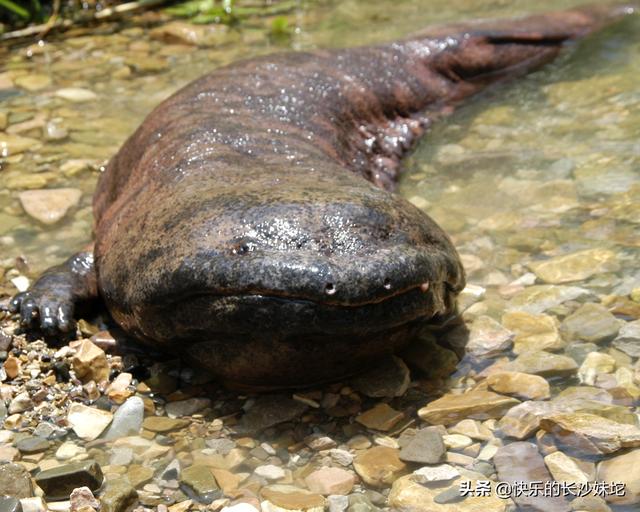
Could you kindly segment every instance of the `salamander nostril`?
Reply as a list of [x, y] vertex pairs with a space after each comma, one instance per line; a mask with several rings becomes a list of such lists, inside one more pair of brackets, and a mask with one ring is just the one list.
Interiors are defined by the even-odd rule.
[[336, 291], [336, 289], [333, 283], [327, 283], [325, 287], [325, 293], [328, 295], [333, 295]]
[[391, 282], [389, 278], [385, 278], [383, 285], [385, 289], [390, 290], [391, 288]]

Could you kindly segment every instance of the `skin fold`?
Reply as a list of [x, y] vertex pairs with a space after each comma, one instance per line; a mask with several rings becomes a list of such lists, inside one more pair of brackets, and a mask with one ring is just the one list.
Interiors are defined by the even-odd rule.
[[270, 55], [231, 64], [193, 81], [157, 107], [115, 155], [100, 178], [94, 198], [95, 248], [45, 272], [30, 290], [13, 298], [12, 309], [20, 314], [23, 325], [52, 334], [71, 330], [75, 303], [100, 295], [114, 319], [131, 337], [178, 354], [204, 367], [229, 385], [263, 389], [310, 385], [351, 375], [402, 347], [425, 321], [454, 313], [456, 296], [465, 286], [464, 271], [451, 240], [431, 218], [393, 192], [402, 158], [435, 120], [487, 85], [530, 72], [554, 58], [567, 42], [586, 35], [633, 11], [630, 7], [588, 7], [513, 20], [459, 24], [428, 29], [408, 39], [381, 46]]

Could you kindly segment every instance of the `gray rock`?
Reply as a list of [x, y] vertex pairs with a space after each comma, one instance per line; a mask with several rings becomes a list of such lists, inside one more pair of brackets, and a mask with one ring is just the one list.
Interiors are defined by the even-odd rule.
[[168, 403], [166, 403], [165, 410], [168, 416], [174, 418], [190, 416], [210, 406], [211, 402], [210, 399], [204, 398], [192, 398]]
[[598, 346], [593, 343], [579, 343], [573, 343], [567, 346], [565, 350], [565, 354], [575, 360], [578, 365], [581, 365], [584, 361], [589, 353], [598, 351], [599, 350]]
[[410, 382], [410, 373], [405, 363], [399, 357], [392, 356], [378, 366], [352, 380], [352, 386], [361, 393], [369, 397], [377, 398], [402, 396], [406, 391]]
[[597, 343], [602, 343], [611, 340], [617, 336], [620, 328], [620, 322], [603, 305], [595, 303], [586, 303], [562, 321], [560, 331], [564, 338], [569, 341], [581, 340], [586, 342]]
[[22, 512], [21, 502], [16, 498], [12, 496], [0, 496], [0, 512]]
[[33, 454], [43, 452], [47, 450], [50, 446], [50, 442], [40, 437], [32, 436], [28, 436], [23, 438], [16, 442], [15, 446], [21, 453], [26, 454]]
[[630, 356], [635, 358], [640, 357], [640, 320], [636, 320], [636, 321], [624, 323], [621, 327], [617, 336], [613, 342], [613, 346]]
[[298, 419], [307, 408], [307, 405], [282, 395], [265, 395], [257, 398], [254, 404], [243, 416], [238, 426], [238, 431], [244, 433], [258, 432], [270, 427], [281, 423]]
[[460, 492], [460, 487], [457, 485], [455, 485], [440, 493], [434, 497], [434, 502], [440, 504], [456, 503], [464, 500], [466, 496], [462, 496]]
[[112, 423], [104, 435], [104, 439], [111, 440], [132, 435], [137, 435], [141, 430], [144, 417], [144, 403], [142, 399], [134, 396], [129, 398], [118, 408], [113, 417]]
[[409, 462], [415, 462], [425, 464], [436, 464], [444, 460], [446, 449], [442, 436], [438, 427], [427, 427], [416, 432], [412, 439], [401, 449], [399, 456], [401, 460]]
[[[497, 470], [499, 481], [512, 483], [519, 482], [529, 482], [534, 481], [549, 482], [553, 480], [536, 445], [528, 442], [515, 442], [502, 447], [498, 450], [493, 460]], [[526, 493], [519, 496], [515, 495], [513, 499], [521, 509], [531, 512], [568, 512], [570, 508], [569, 503], [562, 497], [546, 497], [541, 494], [530, 496]]]
[[36, 428], [33, 433], [35, 436], [50, 440], [55, 439], [61, 439], [65, 437], [69, 431], [52, 423], [48, 422], [40, 422]]
[[327, 500], [329, 508], [329, 512], [344, 512], [348, 508], [349, 504], [349, 499], [347, 496], [335, 495], [331, 495], [327, 497]]
[[33, 497], [33, 489], [29, 473], [25, 467], [20, 464], [5, 462], [0, 462], [0, 496], [3, 495], [11, 496], [19, 499]]
[[71, 492], [76, 488], [86, 486], [92, 491], [96, 491], [101, 487], [103, 480], [103, 475], [99, 464], [92, 460], [86, 460], [81, 462], [63, 465], [38, 473], [35, 478], [35, 482], [44, 492], [47, 498], [52, 499], [68, 499]]
[[218, 453], [222, 455], [226, 455], [237, 445], [233, 440], [226, 438], [211, 438], [204, 441], [207, 447], [214, 450]]

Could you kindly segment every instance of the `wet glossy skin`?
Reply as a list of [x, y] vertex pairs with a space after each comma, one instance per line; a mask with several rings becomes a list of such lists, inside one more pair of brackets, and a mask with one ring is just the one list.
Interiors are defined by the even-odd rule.
[[510, 21], [441, 27], [406, 41], [378, 47], [274, 55], [233, 64], [196, 80], [156, 108], [111, 161], [99, 183], [94, 200], [96, 249], [46, 273], [29, 292], [13, 300], [26, 325], [38, 324], [50, 333], [69, 328], [75, 302], [99, 293], [116, 321], [135, 338], [172, 350], [204, 366], [229, 384], [259, 388], [309, 385], [354, 373], [405, 344], [423, 321], [452, 313], [455, 295], [464, 287], [464, 272], [450, 239], [426, 214], [392, 192], [401, 159], [433, 120], [488, 84], [532, 70], [555, 57], [565, 42], [592, 31], [626, 10], [599, 7]]

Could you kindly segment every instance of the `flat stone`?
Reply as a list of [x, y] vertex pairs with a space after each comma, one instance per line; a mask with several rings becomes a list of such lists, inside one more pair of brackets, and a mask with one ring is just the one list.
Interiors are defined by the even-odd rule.
[[600, 463], [597, 469], [597, 480], [607, 482], [621, 482], [625, 484], [625, 496], [617, 496], [613, 494], [609, 494], [605, 497], [606, 501], [616, 505], [636, 505], [640, 503], [640, 450], [636, 449], [624, 454], [613, 457]]
[[265, 395], [257, 398], [255, 404], [245, 413], [240, 422], [239, 427], [240, 431], [244, 433], [258, 432], [278, 424], [298, 419], [305, 411], [308, 407], [307, 405], [282, 395]]
[[[500, 481], [512, 483], [537, 481], [544, 482], [551, 482], [552, 478], [547, 469], [536, 445], [528, 442], [515, 442], [499, 448], [493, 460]], [[567, 501], [562, 497], [546, 497], [541, 493], [536, 495], [532, 493], [522, 493], [521, 495], [515, 494], [511, 497], [523, 510], [541, 512], [568, 512], [570, 507]]]
[[398, 357], [393, 356], [388, 358], [381, 364], [375, 368], [359, 376], [352, 380], [352, 385], [354, 389], [367, 396], [375, 398], [402, 396], [406, 391], [410, 382], [410, 375], [409, 370], [404, 362]]
[[71, 102], [75, 103], [79, 103], [91, 101], [96, 99], [97, 95], [92, 91], [87, 89], [79, 88], [64, 88], [56, 91], [55, 94], [56, 96]]
[[31, 217], [45, 224], [49, 225], [54, 224], [61, 220], [68, 212], [73, 207], [79, 203], [82, 193], [79, 189], [71, 188], [52, 189], [28, 190], [19, 193], [18, 197], [26, 213]]
[[33, 497], [33, 489], [29, 473], [23, 465], [17, 463], [5, 462], [0, 462], [0, 495], [5, 495], [14, 497], [19, 499]]
[[210, 406], [211, 404], [211, 400], [206, 398], [191, 398], [189, 399], [166, 403], [165, 410], [169, 417], [174, 418], [190, 416]]
[[504, 326], [515, 334], [513, 352], [519, 354], [534, 350], [543, 350], [554, 351], [561, 350], [567, 344], [561, 337], [558, 328], [558, 322], [554, 317], [543, 314], [535, 314], [522, 311], [512, 311], [504, 314], [501, 321]]
[[151, 416], [144, 419], [142, 426], [143, 428], [152, 432], [163, 433], [174, 431], [188, 426], [190, 422], [188, 420], [164, 417], [165, 416]]
[[68, 460], [82, 454], [86, 453], [86, 450], [82, 447], [71, 441], [67, 441], [58, 447], [55, 453], [56, 459], [63, 461]]
[[144, 420], [144, 401], [139, 397], [135, 396], [127, 399], [114, 413], [112, 422], [105, 434], [104, 438], [108, 440], [112, 440], [120, 438], [139, 434]]
[[[41, 143], [36, 139], [0, 132], [0, 151], [4, 158], [5, 157], [16, 155], [24, 152], [38, 149], [41, 147]], [[23, 187], [16, 187], [21, 183], [17, 182], [11, 187], [7, 187], [15, 189]]]
[[560, 451], [556, 451], [544, 457], [544, 462], [555, 481], [560, 482], [574, 483], [578, 485], [584, 484], [595, 479], [595, 471], [590, 474], [584, 471], [584, 466], [576, 459], [572, 458]]
[[518, 398], [529, 400], [544, 400], [550, 398], [550, 384], [542, 377], [519, 372], [498, 372], [488, 376], [486, 382], [491, 390], [501, 394], [512, 395]]
[[283, 485], [274, 485], [262, 488], [260, 491], [261, 496], [270, 503], [280, 508], [274, 510], [273, 508], [267, 508], [266, 511], [280, 512], [281, 509], [294, 511], [315, 512], [321, 512], [324, 510], [325, 500], [321, 495], [291, 486]]
[[464, 419], [448, 428], [448, 432], [451, 434], [457, 434], [464, 435], [473, 439], [481, 441], [488, 441], [494, 437], [491, 430], [477, 420], [468, 419]]
[[41, 497], [33, 497], [29, 498], [24, 498], [20, 500], [21, 507], [23, 512], [47, 512], [48, 508]]
[[636, 321], [622, 323], [618, 334], [612, 343], [613, 346], [630, 356], [634, 358], [640, 357], [640, 320], [634, 320]]
[[356, 421], [368, 428], [385, 432], [391, 430], [397, 423], [403, 419], [404, 415], [403, 413], [392, 408], [387, 403], [381, 403], [370, 409], [364, 412], [356, 417]]
[[382, 487], [390, 485], [399, 477], [406, 473], [406, 466], [399, 456], [398, 450], [392, 448], [381, 446], [376, 446], [358, 454], [353, 463], [355, 470], [365, 483], [373, 487]]
[[215, 468], [211, 468], [212, 473], [214, 476], [218, 485], [222, 490], [225, 495], [230, 495], [239, 488], [240, 484], [246, 479], [246, 474], [244, 475], [235, 474], [227, 470]]
[[254, 470], [255, 474], [267, 480], [274, 481], [279, 480], [285, 477], [286, 473], [282, 467], [271, 464], [259, 466]]
[[10, 445], [0, 446], [0, 463], [5, 462], [12, 462], [20, 460], [20, 453], [18, 449]]
[[11, 496], [0, 496], [0, 512], [22, 512], [22, 509], [20, 501], [18, 498]]
[[446, 450], [442, 435], [437, 427], [428, 427], [417, 431], [411, 439], [401, 450], [399, 456], [401, 460], [408, 462], [413, 462], [425, 464], [436, 464], [442, 462], [445, 456]]
[[153, 467], [150, 467], [137, 464], [133, 464], [128, 467], [127, 478], [132, 487], [136, 488], [136, 489], [151, 481], [153, 479], [155, 471], [154, 471]]
[[571, 510], [577, 512], [612, 512], [611, 508], [609, 507], [604, 499], [598, 496], [594, 496], [590, 496], [576, 497], [571, 503]]
[[452, 480], [457, 478], [460, 476], [460, 472], [454, 467], [448, 464], [443, 464], [436, 466], [426, 466], [414, 471], [412, 474], [412, 479], [417, 482], [423, 484], [427, 484], [433, 482], [442, 482]]
[[499, 498], [495, 491], [495, 483], [491, 484], [492, 491], [486, 496], [471, 496], [465, 497], [460, 495], [460, 485], [464, 482], [470, 482], [470, 488], [475, 488], [475, 481], [468, 478], [460, 477], [452, 481], [434, 482], [428, 485], [424, 485], [415, 481], [413, 474], [399, 479], [394, 482], [388, 500], [389, 506], [392, 511], [413, 512], [505, 512], [510, 501]]
[[309, 491], [326, 496], [331, 495], [346, 495], [350, 493], [355, 483], [355, 475], [351, 472], [339, 468], [332, 467], [322, 468], [310, 474], [304, 479]]
[[515, 334], [488, 316], [480, 316], [474, 320], [471, 326], [468, 342], [466, 348], [468, 353], [477, 357], [494, 357], [510, 349], [512, 345]]
[[542, 313], [547, 310], [557, 306], [569, 300], [575, 300], [591, 296], [591, 293], [586, 289], [573, 286], [541, 285], [535, 285], [526, 288], [522, 291], [518, 293], [510, 299], [507, 308], [508, 311], [523, 311], [535, 314]]
[[79, 403], [74, 403], [68, 408], [67, 421], [77, 436], [86, 441], [97, 439], [107, 427], [111, 423], [113, 415], [109, 412], [93, 407], [89, 407]]
[[612, 373], [616, 367], [616, 360], [610, 355], [598, 352], [590, 352], [587, 356], [578, 370], [578, 377], [581, 383], [589, 385], [594, 385], [598, 376], [601, 374], [605, 374]]
[[35, 480], [36, 484], [44, 491], [45, 495], [48, 499], [67, 499], [72, 491], [78, 487], [87, 487], [92, 491], [96, 491], [101, 487], [103, 480], [103, 476], [102, 471], [98, 463], [92, 460], [85, 461], [58, 466], [54, 468], [42, 471], [36, 475]]
[[565, 339], [571, 341], [580, 340], [593, 343], [602, 343], [614, 339], [618, 334], [620, 327], [620, 321], [615, 318], [608, 310], [605, 306], [595, 303], [586, 303], [562, 321], [560, 331]]
[[216, 481], [209, 467], [202, 465], [193, 465], [182, 470], [180, 478], [180, 482], [190, 490], [199, 501], [207, 504], [220, 497], [221, 493]]
[[18, 86], [32, 92], [34, 91], [38, 91], [47, 87], [51, 84], [51, 80], [50, 76], [42, 74], [29, 74], [22, 76], [15, 78], [14, 83]]
[[500, 418], [512, 407], [520, 403], [518, 400], [488, 391], [476, 390], [461, 394], [455, 394], [449, 393], [421, 408], [418, 412], [419, 417], [429, 423], [436, 425], [442, 424], [447, 425], [453, 424], [463, 419], [478, 419], [483, 420], [491, 418]]
[[543, 418], [540, 422], [540, 427], [554, 435], [558, 443], [571, 449], [580, 454], [591, 455], [598, 455], [612, 453], [623, 448], [631, 448], [640, 446], [640, 430], [637, 426], [618, 422], [594, 414], [579, 412], [581, 413], [563, 413], [553, 414]]
[[469, 437], [459, 434], [449, 434], [443, 436], [443, 440], [445, 445], [448, 450], [460, 451], [472, 445], [473, 445], [473, 440]]
[[230, 39], [228, 27], [221, 25], [195, 25], [191, 23], [180, 21], [174, 21], [164, 24], [150, 31], [149, 35], [153, 39], [159, 40], [165, 43], [188, 45], [202, 47], [208, 47], [217, 46], [224, 43], [228, 43]]
[[498, 429], [505, 435], [520, 440], [527, 439], [537, 431], [540, 426], [540, 420], [546, 415], [557, 411], [557, 406], [551, 402], [535, 401], [526, 401], [510, 409], [498, 423]]
[[31, 454], [43, 452], [47, 450], [51, 444], [46, 440], [39, 437], [32, 436], [28, 436], [19, 440], [16, 444], [16, 448], [23, 454]]
[[584, 280], [595, 275], [619, 270], [620, 266], [616, 254], [612, 251], [604, 249], [588, 249], [538, 262], [529, 263], [529, 267], [539, 278], [547, 283], [558, 284]]
[[123, 478], [118, 478], [113, 480], [109, 480], [104, 491], [100, 497], [101, 507], [100, 512], [125, 512], [131, 509], [138, 499], [138, 492]]
[[501, 369], [504, 371], [511, 371], [537, 375], [544, 377], [563, 377], [570, 376], [576, 373], [578, 366], [576, 362], [569, 357], [544, 351], [535, 351], [521, 354], [514, 360], [507, 364]]

